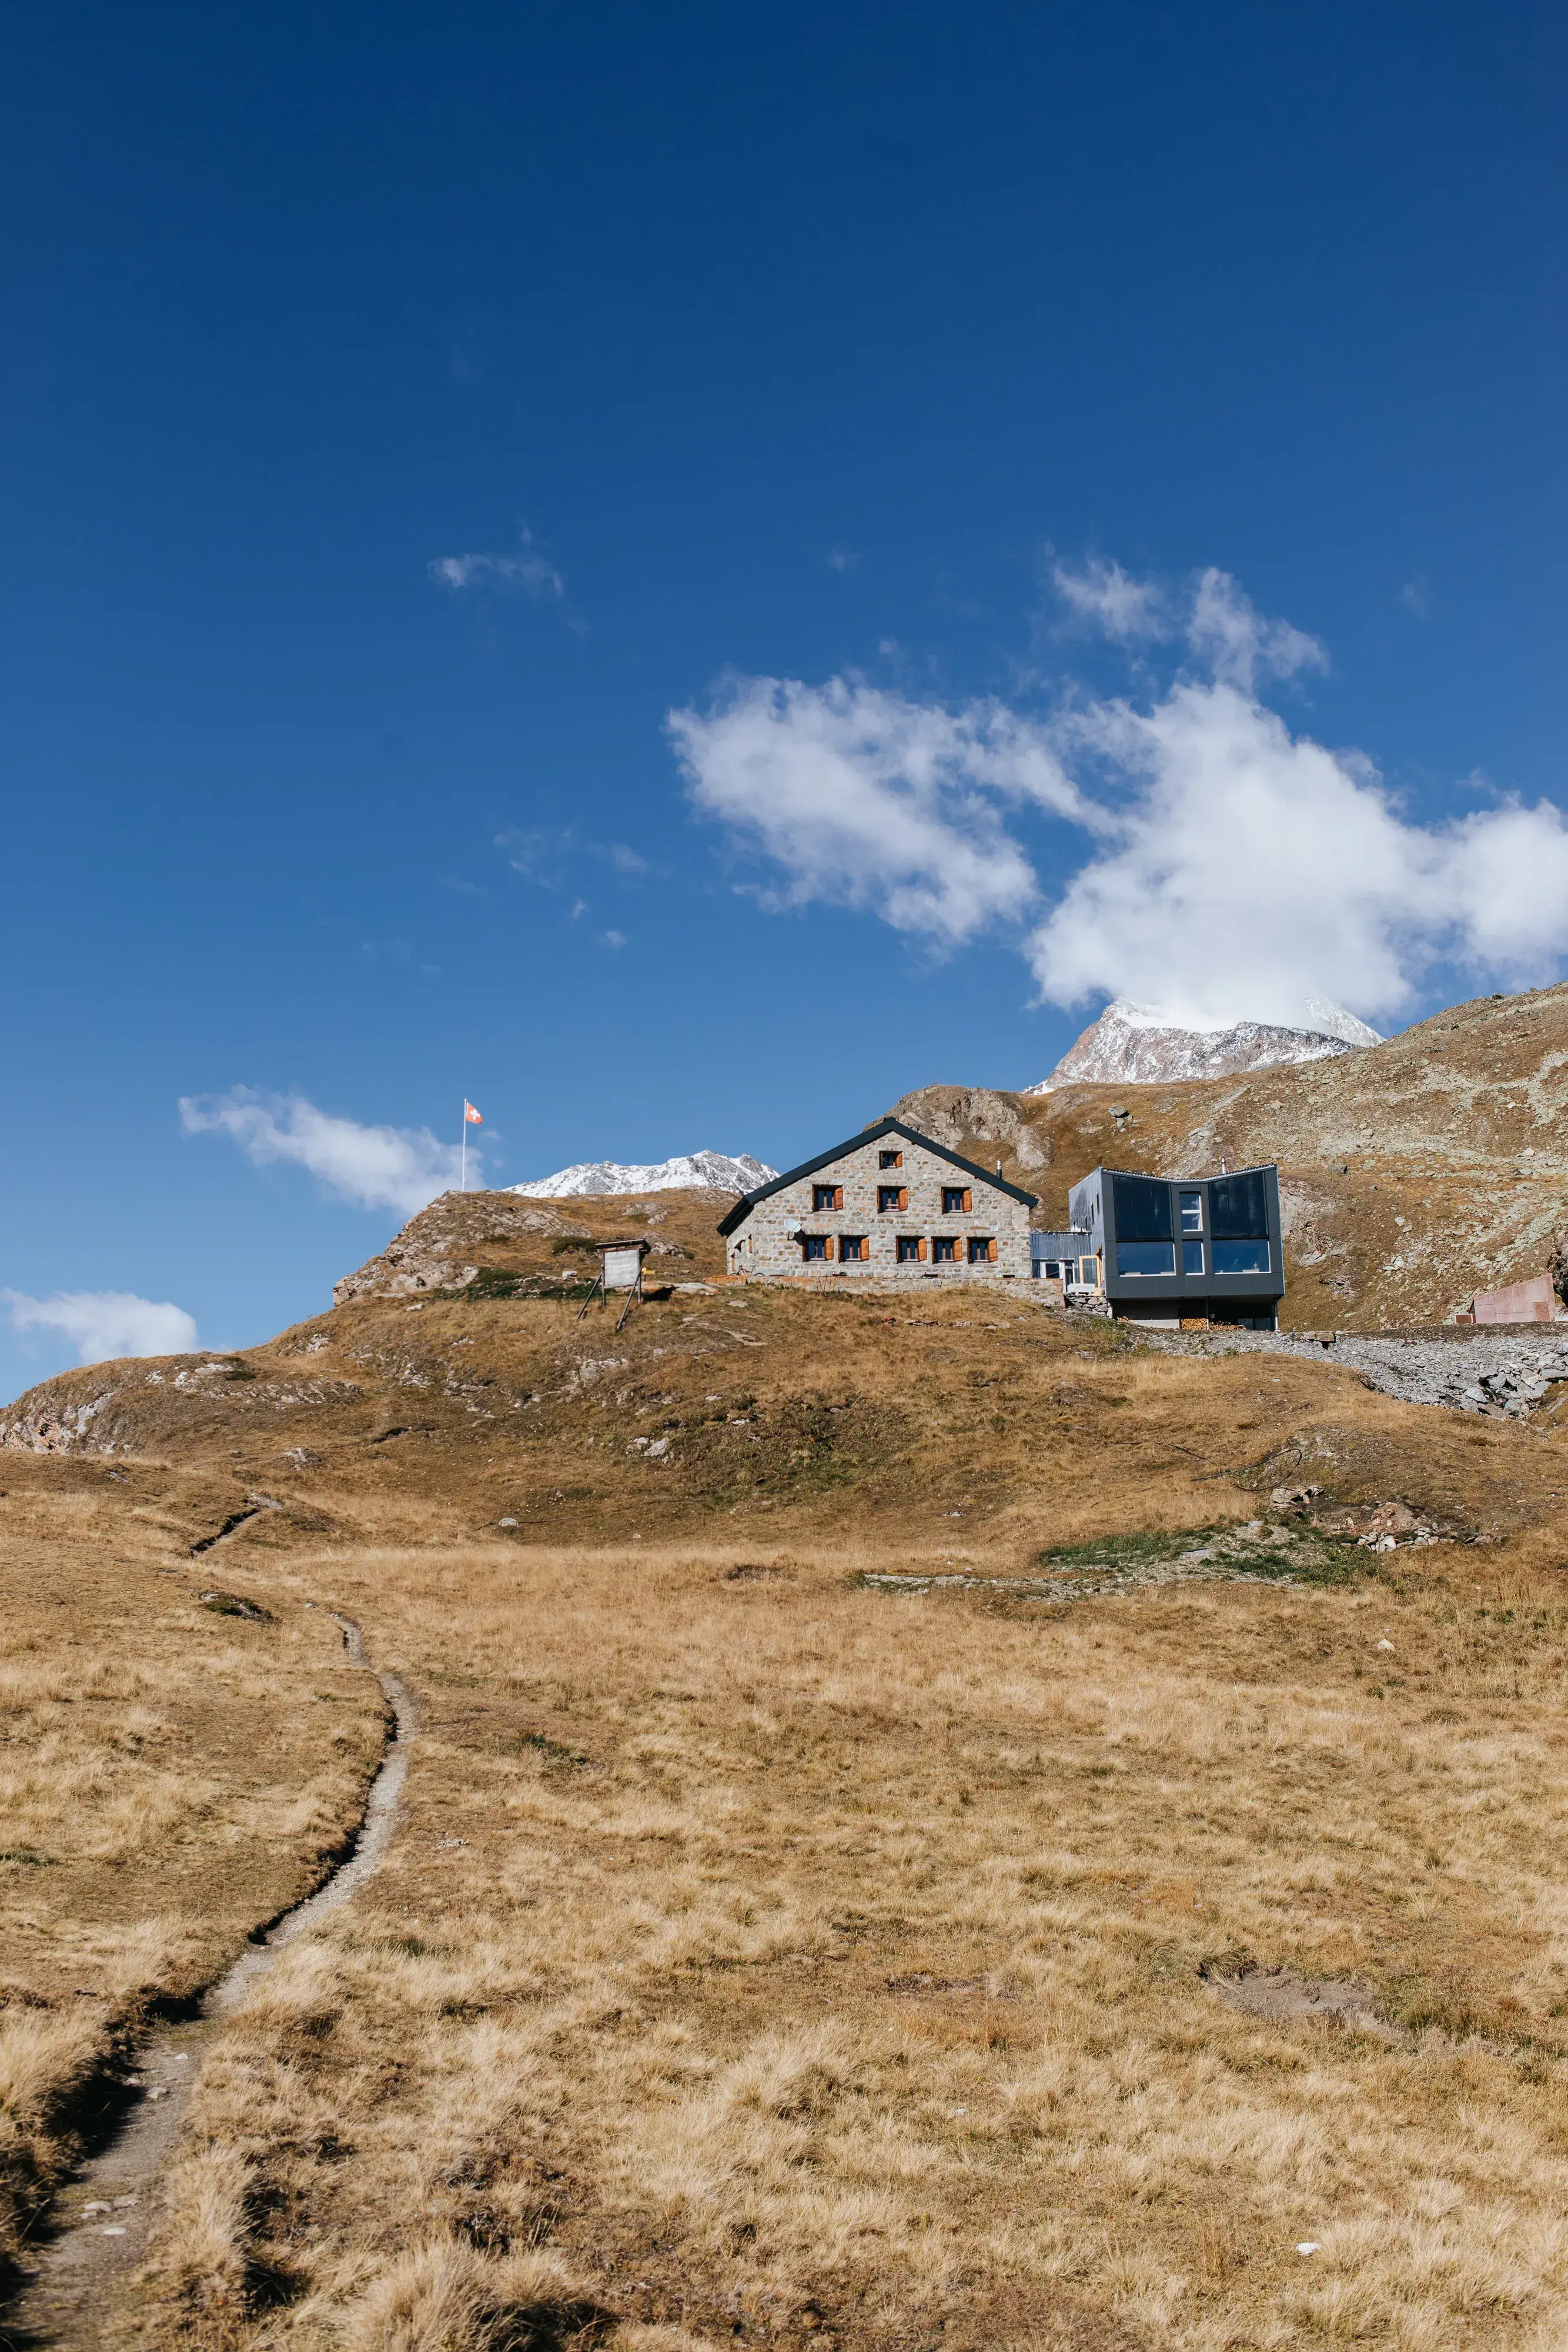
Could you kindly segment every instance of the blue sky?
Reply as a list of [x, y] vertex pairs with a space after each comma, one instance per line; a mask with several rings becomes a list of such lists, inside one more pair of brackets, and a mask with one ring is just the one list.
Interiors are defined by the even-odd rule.
[[1564, 19], [1549, 6], [99, 6], [13, 12], [2, 34], [4, 765], [8, 818], [3, 1286], [21, 1301], [0, 1341], [6, 1393], [90, 1345], [100, 1321], [28, 1323], [26, 1300], [111, 1293], [178, 1307], [209, 1344], [244, 1344], [311, 1310], [386, 1236], [471, 1096], [494, 1181], [710, 1146], [787, 1165], [931, 1079], [1030, 1084], [1119, 990], [1216, 1018], [1333, 993], [1386, 1029], [1477, 988], [1558, 977], [1568, 936], [1560, 750]]

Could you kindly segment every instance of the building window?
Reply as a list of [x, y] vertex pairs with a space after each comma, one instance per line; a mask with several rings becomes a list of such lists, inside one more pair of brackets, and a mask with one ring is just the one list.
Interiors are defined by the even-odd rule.
[[896, 1244], [896, 1259], [899, 1264], [918, 1262], [924, 1254], [924, 1244], [917, 1237], [903, 1235], [898, 1237]]
[[1080, 1262], [1080, 1276], [1082, 1286], [1098, 1287], [1098, 1264], [1096, 1256], [1085, 1256]]
[[839, 1238], [839, 1255], [842, 1262], [864, 1261], [870, 1257], [866, 1236], [844, 1235]]
[[1214, 1271], [1215, 1275], [1268, 1274], [1270, 1270], [1270, 1244], [1266, 1238], [1246, 1240], [1217, 1240], [1212, 1244]]
[[883, 1150], [879, 1152], [879, 1168], [883, 1170], [903, 1168], [903, 1151], [894, 1150]]
[[1112, 1179], [1115, 1233], [1118, 1240], [1134, 1244], [1166, 1242], [1173, 1239], [1171, 1188], [1166, 1181], [1116, 1173]]
[[842, 1186], [831, 1183], [814, 1183], [812, 1187], [812, 1209], [815, 1213], [842, 1210]]
[[879, 1213], [898, 1212], [907, 1210], [908, 1203], [907, 1192], [904, 1187], [896, 1185], [880, 1185], [877, 1189], [877, 1206]]
[[933, 1237], [931, 1247], [933, 1261], [938, 1263], [954, 1263], [956, 1255], [956, 1244], [954, 1237]]
[[[1197, 1190], [1189, 1191], [1184, 1190], [1179, 1194], [1180, 1225], [1183, 1235], [1199, 1234], [1203, 1232], [1202, 1192]], [[1189, 1270], [1201, 1271], [1201, 1263], [1197, 1268]]]
[[831, 1238], [824, 1235], [803, 1234], [801, 1238], [802, 1255], [806, 1262], [828, 1261], [831, 1255]]
[[1221, 1239], [1266, 1239], [1269, 1234], [1267, 1185], [1263, 1171], [1254, 1170], [1215, 1179], [1210, 1183], [1211, 1234]]
[[1174, 1241], [1148, 1241], [1119, 1242], [1116, 1247], [1116, 1272], [1119, 1276], [1173, 1276], [1176, 1270]]
[[1182, 1243], [1182, 1274], [1188, 1276], [1201, 1276], [1204, 1272], [1204, 1246], [1202, 1242], [1184, 1239]]
[[972, 1201], [970, 1190], [962, 1187], [944, 1186], [942, 1190], [942, 1212], [944, 1215], [968, 1213], [971, 1210]]
[[994, 1261], [996, 1255], [996, 1243], [993, 1238], [970, 1236], [967, 1243], [967, 1258], [970, 1265]]

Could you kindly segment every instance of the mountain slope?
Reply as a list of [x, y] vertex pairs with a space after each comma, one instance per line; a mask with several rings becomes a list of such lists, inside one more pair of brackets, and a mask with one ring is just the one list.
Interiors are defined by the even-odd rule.
[[1208, 1031], [1182, 1024], [1156, 1010], [1117, 999], [1084, 1031], [1045, 1081], [1025, 1091], [1040, 1096], [1061, 1085], [1090, 1083], [1146, 1084], [1223, 1076], [1265, 1067], [1323, 1059], [1379, 1043], [1378, 1034], [1343, 1009], [1324, 1000], [1311, 1000], [1304, 1009], [1313, 1025], [1297, 1027], [1247, 1021]]
[[900, 1116], [987, 1165], [1000, 1155], [1006, 1173], [1041, 1195], [1040, 1225], [1065, 1223], [1069, 1188], [1097, 1163], [1176, 1176], [1277, 1159], [1286, 1222], [1287, 1326], [1361, 1329], [1446, 1319], [1475, 1292], [1542, 1270], [1568, 1216], [1568, 986], [1462, 1003], [1366, 1050], [1218, 1078], [1145, 1083], [1129, 1101], [1126, 1083], [1062, 1085], [1045, 1097], [941, 1085], [914, 1091], [894, 1107]]

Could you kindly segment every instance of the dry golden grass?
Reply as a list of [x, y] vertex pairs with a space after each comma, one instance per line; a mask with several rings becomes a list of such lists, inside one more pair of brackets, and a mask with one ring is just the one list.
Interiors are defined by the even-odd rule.
[[[1558, 1696], [1568, 1631], [1555, 1515], [1563, 1439], [1397, 1405], [1334, 1370], [1257, 1358], [1172, 1361], [1004, 1298], [864, 1304], [727, 1295], [721, 1304], [647, 1311], [617, 1341], [544, 1304], [358, 1306], [249, 1356], [257, 1376], [191, 1407], [188, 1490], [133, 1459], [123, 1507], [193, 1529], [260, 1477], [285, 1501], [228, 1538], [210, 1571], [303, 1626], [306, 1600], [350, 1609], [424, 1714], [392, 1861], [345, 1911], [287, 1950], [211, 2042], [141, 2297], [111, 2340], [234, 2352], [342, 2343], [366, 2352], [482, 2352], [580, 2338], [649, 2352], [723, 2341], [1025, 2347], [1555, 2346], [1568, 2324], [1565, 1786]], [[897, 1595], [860, 1584], [859, 1570], [960, 1566], [1016, 1578], [1051, 1542], [1249, 1517], [1260, 1486], [1308, 1476], [1342, 1503], [1400, 1496], [1488, 1540], [1398, 1556], [1352, 1587], [1170, 1586], [1056, 1610], [980, 1590]], [[1216, 1988], [1251, 1965], [1362, 1985], [1374, 2011], [1360, 2022], [1241, 2012]], [[298, 1409], [264, 1392], [321, 1332], [310, 1363], [339, 1389]], [[160, 1444], [181, 1442], [163, 1386]], [[37, 1464], [40, 1481], [104, 1472]]]
[[162, 1529], [134, 1517], [102, 1465], [37, 1464], [8, 1456], [0, 1500], [0, 2269], [8, 2264], [109, 2086], [105, 2081], [157, 2001], [187, 1997], [263, 1922], [310, 1884], [354, 1817], [381, 1735], [379, 1693], [342, 1665], [337, 1630], [318, 1612], [287, 1606], [273, 1625], [248, 1624], [203, 1610], [197, 1597], [204, 1582], [187, 1560], [176, 1570]]
[[[582, 2314], [720, 2336], [836, 2336], [846, 2344], [1276, 2346], [1328, 2338], [1410, 2347], [1559, 2342], [1568, 2310], [1568, 2144], [1562, 2087], [1568, 1925], [1557, 1860], [1568, 1815], [1556, 1698], [1566, 1619], [1554, 1586], [1524, 1563], [1477, 1599], [1472, 1554], [1429, 1553], [1427, 1573], [1353, 1590], [1170, 1588], [1075, 1610], [1000, 1613], [975, 1595], [886, 1596], [847, 1580], [879, 1555], [852, 1541], [781, 1559], [776, 1580], [730, 1580], [728, 1550], [373, 1555], [297, 1564], [348, 1596], [429, 1709], [395, 1862], [330, 1930], [288, 1953], [225, 2034], [199, 2089], [189, 2186], [176, 2185], [152, 2339], [175, 2321], [242, 2338], [409, 2347], [499, 2340], [516, 2317], [507, 2263], [548, 2248]], [[1239, 2015], [1204, 1978], [1254, 1963], [1369, 1985], [1385, 2030]], [[193, 2273], [220, 2167], [245, 2162], [212, 2273]], [[237, 2248], [283, 2298], [264, 2315], [221, 2291]]]

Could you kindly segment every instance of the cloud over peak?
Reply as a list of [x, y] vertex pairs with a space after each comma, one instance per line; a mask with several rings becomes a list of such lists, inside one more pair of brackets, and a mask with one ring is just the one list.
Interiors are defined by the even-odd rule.
[[[1052, 704], [1037, 714], [993, 699], [954, 706], [877, 688], [852, 674], [816, 685], [774, 677], [732, 679], [706, 710], [672, 711], [668, 724], [694, 804], [759, 863], [770, 903], [847, 905], [952, 950], [987, 929], [1013, 929], [1044, 998], [1067, 1006], [1103, 995], [1159, 1003], [1200, 1023], [1290, 1019], [1306, 996], [1332, 996], [1366, 1015], [1405, 1011], [1427, 969], [1444, 961], [1516, 984], [1552, 976], [1568, 948], [1568, 832], [1555, 805], [1492, 799], [1448, 824], [1410, 822], [1368, 758], [1298, 734], [1264, 698], [1265, 687], [1326, 666], [1322, 646], [1289, 623], [1260, 615], [1234, 579], [1210, 568], [1178, 592], [1101, 562], [1054, 575], [1070, 616], [1138, 653], [1139, 695], [1092, 697], [1064, 679]], [[1150, 683], [1157, 647], [1167, 647], [1164, 681]]]

